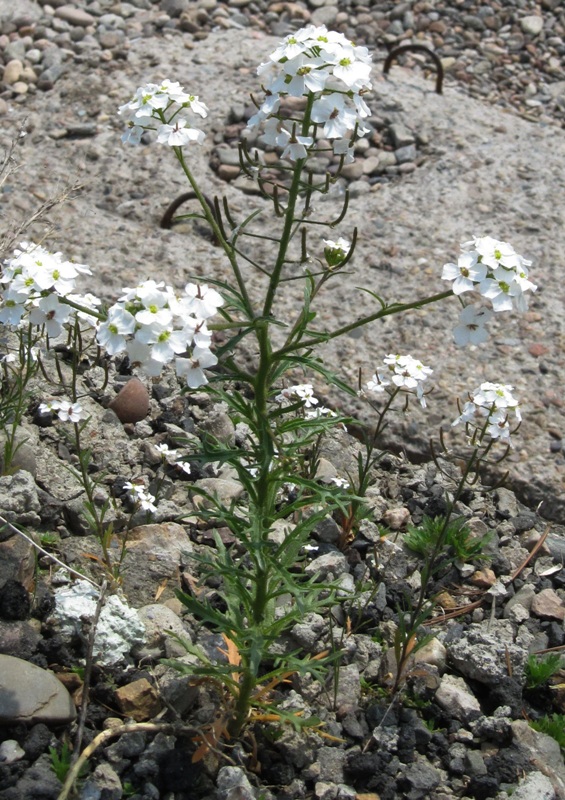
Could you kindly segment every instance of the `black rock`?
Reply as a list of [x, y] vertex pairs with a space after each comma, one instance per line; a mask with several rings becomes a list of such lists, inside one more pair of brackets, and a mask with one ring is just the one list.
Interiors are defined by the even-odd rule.
[[20, 582], [9, 578], [0, 590], [0, 617], [5, 620], [11, 621], [24, 620], [29, 617], [31, 609], [31, 604], [29, 594], [25, 588]]
[[499, 784], [498, 780], [494, 777], [489, 775], [483, 775], [481, 776], [473, 777], [466, 789], [466, 794], [476, 800], [487, 800], [487, 798], [495, 797], [498, 792]]
[[32, 727], [22, 744], [24, 750], [27, 758], [31, 761], [37, 760], [41, 754], [46, 751], [50, 743], [52, 734], [48, 727], [42, 723], [38, 723]]
[[512, 718], [520, 718], [522, 714], [522, 686], [520, 682], [510, 677], [502, 677], [496, 685], [489, 687], [489, 691], [484, 700], [484, 708], [487, 714], [491, 714], [500, 706], [508, 706], [512, 709]]
[[176, 749], [164, 753], [159, 762], [159, 787], [162, 792], [181, 792], [188, 787], [197, 787], [202, 773], [202, 768], [200, 764], [193, 764], [186, 751], [186, 747], [184, 745]]

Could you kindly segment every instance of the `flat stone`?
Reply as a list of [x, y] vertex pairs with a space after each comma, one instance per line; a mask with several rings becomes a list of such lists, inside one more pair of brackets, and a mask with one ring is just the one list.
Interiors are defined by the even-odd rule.
[[130, 603], [138, 607], [153, 603], [158, 589], [162, 601], [174, 596], [174, 590], [180, 588], [180, 577], [182, 566], [185, 560], [185, 554], [192, 553], [193, 547], [184, 528], [176, 523], [169, 522], [160, 524], [145, 525], [136, 527], [129, 532], [126, 546], [127, 550], [122, 569], [123, 586], [124, 592]]
[[63, 685], [51, 671], [45, 670], [24, 660], [7, 655], [0, 655], [0, 722], [12, 724], [18, 722], [40, 722], [55, 724], [63, 724], [73, 721], [77, 715], [71, 696]]
[[18, 534], [15, 534], [5, 541], [0, 541], [0, 588], [10, 579], [14, 579], [20, 582], [29, 592], [32, 589], [35, 571], [35, 551], [31, 543]]
[[55, 10], [55, 16], [67, 22], [71, 25], [76, 26], [87, 27], [96, 23], [96, 18], [82, 9], [77, 8], [71, 5], [63, 5]]
[[548, 588], [541, 591], [532, 599], [531, 610], [532, 614], [542, 619], [563, 621], [565, 617], [565, 604], [553, 589]]
[[190, 642], [190, 635], [175, 612], [166, 605], [154, 603], [144, 606], [138, 610], [138, 614], [145, 627], [146, 641], [147, 648], [158, 650], [161, 656], [176, 657], [186, 655], [186, 649], [169, 634], [173, 634]]

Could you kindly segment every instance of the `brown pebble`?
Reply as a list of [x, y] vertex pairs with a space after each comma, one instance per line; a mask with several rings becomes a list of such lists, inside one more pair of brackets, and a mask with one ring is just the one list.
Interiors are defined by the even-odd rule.
[[541, 343], [535, 343], [529, 346], [528, 351], [532, 356], [537, 357], [541, 356], [549, 352], [549, 348]]
[[128, 381], [109, 405], [122, 423], [134, 423], [143, 420], [147, 415], [149, 411], [149, 395], [147, 389], [139, 379], [134, 377]]
[[151, 719], [159, 713], [162, 707], [157, 692], [147, 679], [141, 678], [131, 683], [116, 690], [115, 696], [118, 704], [122, 712], [138, 722], [142, 722]]

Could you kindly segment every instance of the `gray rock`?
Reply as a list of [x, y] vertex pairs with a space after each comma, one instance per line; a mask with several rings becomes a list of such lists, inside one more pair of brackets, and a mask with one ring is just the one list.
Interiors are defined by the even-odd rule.
[[296, 641], [306, 652], [313, 653], [319, 652], [324, 649], [324, 644], [322, 636], [327, 627], [327, 623], [321, 615], [314, 613], [306, 615], [303, 622], [297, 624], [293, 627], [291, 632], [292, 636]]
[[344, 783], [344, 769], [346, 761], [345, 752], [334, 747], [325, 746], [320, 748], [317, 755], [317, 759], [319, 763], [319, 780], [334, 783]]
[[256, 800], [255, 793], [243, 769], [239, 767], [225, 766], [220, 769], [217, 778], [217, 792], [218, 800]]
[[396, 149], [415, 144], [415, 135], [402, 123], [395, 123], [390, 126], [389, 131], [391, 135], [395, 149]]
[[[35, 558], [35, 550], [30, 542], [22, 536], [15, 533], [3, 541], [0, 534], [0, 588], [10, 579], [15, 579], [24, 585], [28, 590], [32, 589], [36, 563]], [[9, 533], [9, 529], [2, 533]]]
[[525, 776], [512, 793], [512, 800], [542, 800], [556, 800], [556, 794], [554, 788], [550, 779], [540, 772], [534, 771]]
[[359, 702], [361, 693], [360, 676], [358, 664], [353, 663], [340, 667], [337, 673], [337, 685], [332, 675], [331, 682], [328, 692], [332, 707], [338, 708], [342, 705], [355, 705]]
[[407, 800], [422, 800], [425, 798], [433, 797], [433, 790], [440, 784], [440, 774], [424, 757], [418, 757], [417, 761], [408, 765], [398, 782], [398, 786], [403, 792], [403, 797]]
[[161, 0], [159, 5], [160, 9], [173, 18], [180, 17], [183, 11], [186, 11], [189, 5], [188, 0]]
[[469, 722], [478, 718], [481, 714], [481, 710], [480, 705], [463, 678], [458, 677], [451, 675], [444, 675], [441, 680], [441, 683], [436, 693], [435, 698], [439, 705], [450, 714], [463, 722]]
[[46, 754], [42, 754], [37, 760], [24, 774], [22, 778], [16, 783], [16, 796], [17, 800], [27, 800], [33, 798], [33, 800], [56, 800], [60, 793], [62, 787], [61, 783], [54, 773], [52, 768], [50, 755]]
[[170, 522], [160, 524], [139, 526], [129, 531], [126, 544], [126, 554], [121, 570], [124, 594], [134, 606], [150, 605], [154, 600], [156, 592], [165, 580], [167, 584], [159, 599], [164, 600], [174, 597], [174, 589], [180, 587], [180, 574], [188, 556], [193, 550], [193, 546], [184, 527], [176, 523]]
[[520, 21], [520, 27], [525, 34], [531, 36], [538, 36], [542, 32], [544, 24], [543, 16], [533, 15], [524, 16]]
[[191, 640], [190, 634], [174, 611], [165, 605], [155, 603], [141, 607], [138, 611], [138, 615], [145, 627], [146, 648], [157, 651], [160, 656], [174, 657], [186, 655], [186, 649], [169, 634], [178, 636], [190, 642]]
[[16, 740], [10, 739], [6, 739], [0, 745], [0, 765], [8, 765], [22, 759], [25, 755], [25, 751], [21, 748]]
[[41, 637], [35, 627], [25, 621], [6, 622], [0, 619], [0, 653], [15, 656], [22, 659], [27, 659], [34, 655]]
[[528, 612], [527, 617], [529, 617], [529, 614], [535, 594], [535, 588], [530, 584], [525, 584], [516, 594], [507, 601], [504, 608], [503, 615], [505, 619], [513, 619], [513, 612], [516, 607], [520, 607]]
[[[242, 485], [237, 481], [229, 479], [211, 478], [204, 478], [195, 482], [195, 487], [203, 489], [206, 493], [216, 497], [219, 503], [229, 508], [232, 501], [240, 498], [244, 491]], [[195, 504], [201, 503], [205, 507], [211, 507], [211, 502], [204, 497], [196, 495], [194, 499]]]
[[[32, 475], [25, 471], [21, 470], [13, 475], [5, 475], [0, 477], [0, 507], [2, 515], [7, 521], [17, 525], [29, 527], [37, 527], [41, 521], [39, 516], [40, 506], [35, 482]], [[2, 532], [0, 538], [6, 538], [6, 533]]]
[[512, 731], [513, 743], [523, 755], [527, 757], [531, 765], [549, 779], [557, 797], [561, 798], [565, 797], [565, 766], [559, 744], [550, 736], [536, 731], [526, 722], [522, 720], [515, 720], [512, 724]]
[[215, 406], [205, 417], [199, 425], [201, 431], [209, 433], [213, 438], [230, 447], [233, 447], [235, 442], [235, 428], [233, 423], [227, 412], [219, 406]]
[[319, 573], [320, 580], [325, 580], [337, 577], [349, 571], [349, 566], [345, 555], [336, 549], [336, 550], [317, 557], [304, 567], [304, 572], [308, 575], [313, 575]]
[[67, 22], [71, 25], [85, 27], [95, 24], [96, 18], [82, 9], [71, 5], [65, 5], [55, 9], [55, 16], [58, 18]]
[[396, 160], [397, 164], [404, 164], [409, 162], [413, 162], [417, 158], [417, 153], [416, 146], [413, 144], [395, 149], [394, 153]]
[[120, 800], [123, 796], [123, 790], [121, 781], [118, 775], [112, 767], [107, 763], [102, 763], [97, 766], [92, 774], [87, 780], [81, 790], [80, 795], [80, 800]]
[[489, 685], [494, 685], [507, 676], [507, 658], [512, 665], [514, 677], [520, 681], [524, 674], [524, 666], [527, 659], [527, 651], [513, 642], [513, 634], [511, 622], [499, 620], [489, 631], [489, 623], [472, 624], [458, 641], [448, 644], [448, 662], [455, 666], [464, 677]]
[[48, 724], [64, 724], [75, 720], [76, 713], [72, 698], [67, 690], [51, 671], [45, 670], [24, 660], [7, 655], [0, 655], [0, 722], [11, 724], [18, 722], [44, 722]]

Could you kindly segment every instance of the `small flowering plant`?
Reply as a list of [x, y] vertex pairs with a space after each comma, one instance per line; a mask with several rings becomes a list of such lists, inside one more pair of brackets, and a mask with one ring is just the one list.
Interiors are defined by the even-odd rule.
[[[250, 719], [253, 703], [268, 708], [260, 690], [266, 658], [273, 662], [273, 644], [308, 612], [327, 609], [336, 602], [337, 588], [297, 569], [315, 525], [330, 514], [347, 518], [370, 477], [368, 465], [377, 461], [375, 443], [386, 413], [397, 396], [413, 397], [426, 408], [426, 385], [433, 370], [413, 356], [389, 353], [366, 386], [365, 396], [387, 398], [357, 482], [346, 476], [324, 483], [317, 474], [320, 440], [348, 420], [322, 405], [314, 392], [315, 379], [339, 387], [347, 395], [356, 395], [317, 355], [316, 347], [389, 315], [416, 311], [426, 305], [473, 293], [490, 302], [493, 312], [527, 309], [527, 294], [536, 288], [527, 275], [530, 263], [505, 242], [479, 236], [464, 244], [456, 264], [445, 264], [441, 277], [450, 283], [449, 289], [409, 302], [388, 304], [374, 291], [366, 290], [376, 301], [372, 312], [341, 326], [318, 322], [315, 301], [354, 256], [357, 230], [335, 240], [319, 237], [320, 226], [332, 229], [346, 216], [347, 196], [338, 219], [316, 218], [311, 201], [315, 193], [325, 194], [340, 174], [327, 175], [318, 185], [307, 162], [323, 147], [340, 157], [340, 166], [353, 160], [355, 141], [370, 132], [370, 52], [323, 26], [310, 25], [286, 37], [258, 68], [263, 94], [246, 129], [247, 144], [241, 147], [241, 167], [273, 203], [273, 222], [257, 221], [259, 209], [241, 220], [225, 200], [208, 203], [190, 166], [206, 136], [193, 120], [206, 118], [209, 110], [201, 100], [170, 79], [140, 87], [118, 112], [127, 125], [122, 141], [131, 146], [152, 138], [176, 159], [227, 262], [230, 279], [187, 284], [182, 291], [151, 278], [123, 291], [122, 296], [105, 310], [93, 295], [76, 293], [75, 281], [91, 270], [25, 242], [5, 264], [1, 278], [0, 321], [22, 335], [30, 331], [47, 341], [68, 331], [78, 350], [78, 325], [86, 326], [99, 350], [111, 359], [122, 355], [156, 382], [166, 369], [174, 369], [184, 392], [201, 387], [214, 399], [225, 403], [242, 436], [229, 448], [208, 435], [190, 461], [230, 465], [243, 487], [243, 500], [228, 505], [209, 494], [197, 514], [230, 529], [239, 547], [227, 549], [218, 534], [215, 551], [202, 566], [202, 580], [213, 575], [224, 601], [220, 608], [195, 595], [180, 595], [187, 607], [228, 641], [238, 654], [227, 670], [208, 661], [203, 668], [222, 682], [234, 701], [225, 733], [237, 737]], [[520, 418], [510, 387], [484, 383], [462, 410], [457, 422], [466, 425], [474, 450], [462, 482], [477, 466], [487, 442], [509, 440], [509, 417]], [[108, 544], [111, 531], [94, 501], [94, 483], [89, 473], [90, 454], [81, 446], [80, 433], [87, 421], [82, 416], [74, 369], [68, 400], [58, 400], [42, 406], [73, 427], [87, 503], [110, 563]], [[453, 334], [458, 346], [484, 343], [490, 308], [466, 304]], [[267, 177], [262, 159], [250, 153], [255, 136], [279, 152], [283, 179]], [[268, 678], [274, 681], [293, 672], [314, 671], [311, 661], [294, 654], [278, 656]], [[297, 279], [295, 265], [302, 266], [303, 306], [281, 315], [279, 302], [288, 281]], [[131, 503], [152, 512], [156, 497], [135, 481], [125, 488]], [[181, 470], [171, 450], [160, 450], [163, 464]], [[257, 256], [256, 238], [272, 244], [268, 255]], [[251, 273], [261, 288], [250, 295]], [[215, 345], [213, 333], [222, 330], [222, 346]], [[191, 498], [206, 492], [190, 484]], [[413, 621], [421, 618], [423, 594]], [[315, 243], [307, 248], [307, 237], [314, 232]], [[245, 340], [246, 354], [240, 355], [240, 341]]]

